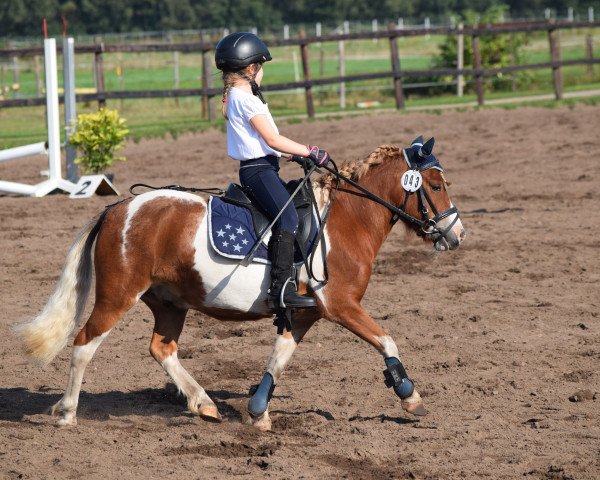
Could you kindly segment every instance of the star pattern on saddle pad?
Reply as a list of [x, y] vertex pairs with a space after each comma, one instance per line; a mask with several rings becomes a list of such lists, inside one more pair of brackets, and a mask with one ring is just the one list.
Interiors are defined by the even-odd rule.
[[[254, 248], [258, 238], [252, 216], [248, 209], [224, 201], [218, 197], [211, 197], [208, 206], [209, 235], [211, 248], [218, 254], [231, 259], [242, 259]], [[268, 248], [265, 240], [257, 248], [253, 261], [261, 263], [268, 263]], [[310, 242], [314, 242], [317, 234], [316, 222], [313, 217], [311, 229]], [[298, 253], [295, 259], [296, 264], [302, 264], [302, 256]]]
[[238, 207], [234, 207], [226, 204], [218, 204], [217, 212], [213, 212], [211, 219], [212, 238], [214, 246], [222, 253], [234, 257], [243, 257], [250, 251], [257, 239], [253, 236], [252, 221], [250, 216], [246, 212], [238, 210]]

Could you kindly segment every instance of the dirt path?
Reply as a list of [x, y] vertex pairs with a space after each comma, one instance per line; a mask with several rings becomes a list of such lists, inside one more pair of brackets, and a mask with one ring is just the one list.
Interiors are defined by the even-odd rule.
[[[0, 336], [6, 340], [0, 351], [0, 478], [224, 478], [234, 476], [278, 478], [389, 478], [600, 479], [600, 326], [599, 195], [600, 175], [600, 107], [465, 112], [385, 114], [280, 126], [283, 132], [301, 141], [322, 144], [338, 159], [363, 157], [381, 143], [407, 145], [417, 134], [436, 135], [438, 154], [452, 183], [451, 194], [469, 234], [463, 249], [435, 256], [430, 247], [395, 228], [376, 261], [372, 281], [363, 304], [397, 341], [405, 364], [425, 399], [430, 415], [418, 421], [403, 414], [396, 396], [383, 385], [383, 362], [374, 350], [336, 325], [320, 322], [308, 335], [283, 376], [271, 404], [274, 432], [260, 433], [244, 423], [248, 387], [259, 380], [276, 333], [268, 320], [255, 323], [221, 323], [199, 314], [190, 314], [182, 338], [181, 361], [215, 400], [226, 420], [223, 424], [210, 424], [188, 414], [184, 402], [147, 352], [152, 325], [149, 309], [138, 304], [114, 330], [87, 369], [80, 405], [78, 427], [58, 429], [44, 411], [61, 397], [66, 381], [71, 348], [65, 349], [46, 370], [27, 363], [11, 334], [9, 326], [37, 314], [52, 290], [69, 245], [80, 227], [113, 198], [77, 202], [58, 195], [42, 199], [0, 197]], [[173, 140], [151, 140], [127, 146], [128, 161], [115, 166], [116, 184], [123, 190], [133, 183], [223, 186], [236, 178], [234, 163], [226, 159], [224, 134], [214, 131]], [[36, 182], [42, 163], [37, 159], [0, 165], [0, 179]], [[288, 177], [299, 174], [292, 165], [284, 167]]]

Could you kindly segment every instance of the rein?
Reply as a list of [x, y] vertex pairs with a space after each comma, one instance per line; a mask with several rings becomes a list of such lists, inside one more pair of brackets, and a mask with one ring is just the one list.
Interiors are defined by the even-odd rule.
[[152, 190], [162, 190], [162, 189], [179, 191], [190, 192], [194, 193], [199, 192], [208, 194], [221, 196], [226, 192], [219, 188], [214, 187], [202, 188], [190, 187], [186, 187], [179, 185], [175, 184], [158, 187], [156, 187], [141, 183], [137, 183], [130, 186], [129, 191], [133, 196], [139, 195], [141, 193], [135, 193], [134, 189], [141, 187], [146, 188]]

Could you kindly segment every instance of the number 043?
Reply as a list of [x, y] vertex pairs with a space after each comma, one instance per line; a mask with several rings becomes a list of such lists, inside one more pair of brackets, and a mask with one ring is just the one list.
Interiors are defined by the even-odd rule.
[[409, 170], [404, 173], [401, 180], [402, 186], [406, 191], [411, 192], [416, 192], [420, 187], [422, 183], [422, 177], [420, 173], [416, 170]]

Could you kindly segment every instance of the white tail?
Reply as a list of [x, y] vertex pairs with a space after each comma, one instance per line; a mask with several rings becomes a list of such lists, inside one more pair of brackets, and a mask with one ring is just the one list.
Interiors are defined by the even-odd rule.
[[27, 354], [33, 359], [43, 365], [47, 365], [64, 348], [71, 333], [79, 322], [80, 318], [83, 313], [91, 285], [92, 269], [91, 249], [108, 209], [99, 216], [95, 218], [83, 228], [69, 250], [61, 276], [55, 289], [41, 313], [31, 321], [15, 327], [16, 332], [23, 342]]

